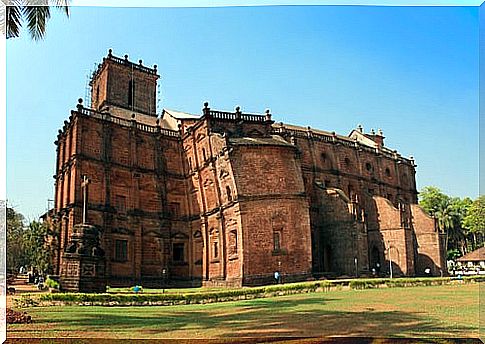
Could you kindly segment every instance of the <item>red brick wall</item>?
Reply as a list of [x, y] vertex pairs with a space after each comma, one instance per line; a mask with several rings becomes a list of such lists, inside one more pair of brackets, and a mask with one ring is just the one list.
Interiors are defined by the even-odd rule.
[[411, 210], [413, 218], [413, 226], [416, 234], [417, 246], [417, 251], [416, 274], [421, 275], [426, 275], [425, 270], [427, 268], [431, 269], [431, 274], [437, 276], [442, 274], [446, 274], [446, 268], [445, 253], [440, 235], [435, 224], [435, 220], [425, 213], [419, 205], [411, 205]]

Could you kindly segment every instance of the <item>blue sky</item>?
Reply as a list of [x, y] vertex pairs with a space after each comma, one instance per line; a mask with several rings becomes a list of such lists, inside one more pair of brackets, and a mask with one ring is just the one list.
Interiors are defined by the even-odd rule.
[[47, 200], [53, 197], [56, 134], [80, 97], [85, 98], [86, 77], [111, 47], [115, 55], [129, 54], [131, 60], [143, 59], [146, 65], [157, 64], [161, 75], [161, 106], [199, 114], [204, 101], [209, 101], [212, 108], [232, 110], [238, 104], [246, 111], [261, 112], [270, 107], [275, 120], [347, 134], [360, 123], [366, 130], [382, 128], [386, 137], [386, 145], [416, 159], [418, 189], [434, 184], [450, 195], [476, 197], [478, 193], [478, 88], [479, 12], [478, 7], [379, 7], [347, 6], [269, 6], [263, 7], [180, 8], [141, 8], [73, 7], [69, 20], [57, 11], [49, 23], [46, 39], [37, 43], [26, 36], [7, 40], [7, 200], [31, 220], [46, 210]]

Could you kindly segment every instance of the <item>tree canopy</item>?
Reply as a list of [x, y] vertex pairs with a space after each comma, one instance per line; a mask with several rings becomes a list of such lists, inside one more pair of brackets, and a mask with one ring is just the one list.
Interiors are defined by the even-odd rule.
[[430, 215], [436, 219], [440, 231], [446, 234], [446, 245], [449, 253], [449, 257], [456, 256], [456, 252], [460, 252], [462, 255], [469, 251], [477, 248], [483, 246], [485, 225], [485, 196], [480, 197], [474, 201], [467, 197], [462, 199], [457, 197], [451, 197], [443, 193], [439, 188], [433, 186], [429, 186], [422, 189], [419, 203], [424, 210]]
[[22, 266], [31, 266], [35, 267], [42, 272], [50, 272], [52, 249], [48, 244], [48, 240], [53, 234], [47, 224], [42, 222], [33, 221], [26, 225], [24, 217], [12, 208], [7, 207], [7, 270], [12, 272], [17, 271]]

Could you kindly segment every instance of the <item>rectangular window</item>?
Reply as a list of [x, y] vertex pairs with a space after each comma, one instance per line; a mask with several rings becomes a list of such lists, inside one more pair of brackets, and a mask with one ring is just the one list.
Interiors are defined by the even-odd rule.
[[279, 231], [275, 231], [273, 234], [274, 248], [275, 251], [279, 251], [281, 248], [281, 233]]
[[184, 250], [184, 243], [174, 243], [173, 246], [173, 261], [176, 262], [183, 262], [185, 261]]
[[115, 260], [120, 262], [124, 262], [128, 260], [127, 247], [128, 241], [126, 240], [116, 240], [115, 243]]
[[214, 259], [218, 258], [218, 242], [214, 242], [213, 247], [213, 257]]
[[126, 198], [125, 196], [117, 195], [115, 201], [115, 205], [118, 212], [122, 214], [126, 214]]

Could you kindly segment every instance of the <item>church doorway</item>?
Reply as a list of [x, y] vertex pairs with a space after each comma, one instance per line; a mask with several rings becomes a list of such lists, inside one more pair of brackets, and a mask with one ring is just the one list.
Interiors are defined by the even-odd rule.
[[372, 247], [370, 261], [371, 268], [374, 272], [373, 268], [375, 271], [378, 275], [380, 273], [381, 265], [382, 267], [381, 259], [381, 255], [379, 249], [375, 246]]

